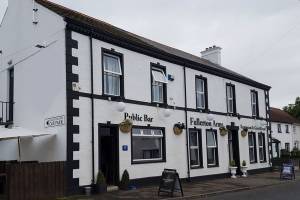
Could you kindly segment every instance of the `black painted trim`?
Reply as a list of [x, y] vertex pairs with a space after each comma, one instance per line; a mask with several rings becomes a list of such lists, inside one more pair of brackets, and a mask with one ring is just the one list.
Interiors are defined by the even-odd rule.
[[138, 126], [134, 125], [132, 128], [132, 129], [136, 128], [137, 129], [153, 129], [162, 130], [163, 134], [162, 143], [163, 141], [162, 148], [162, 160], [148, 161], [134, 161], [133, 158], [133, 150], [134, 152], [133, 146], [133, 142], [132, 130], [130, 134], [131, 140], [131, 163], [132, 165], [141, 164], [161, 163], [167, 162], [166, 161], [166, 139], [165, 128], [163, 127], [145, 126]]
[[[118, 52], [117, 52], [113, 49], [107, 49], [102, 47], [101, 49], [101, 53], [102, 71], [102, 95], [108, 98], [117, 99], [124, 99], [124, 57], [122, 53]], [[104, 54], [107, 54], [115, 56], [119, 58], [120, 60], [122, 74], [120, 77], [120, 95], [118, 96], [111, 95], [105, 94], [104, 81], [104, 58]], [[91, 53], [93, 53], [92, 51]]]
[[67, 114], [66, 118], [67, 124], [67, 147], [66, 178], [67, 182], [66, 193], [69, 194], [73, 194], [78, 193], [79, 189], [79, 178], [73, 178], [73, 169], [79, 169], [79, 160], [73, 160], [73, 151], [79, 151], [80, 147], [79, 143], [74, 143], [73, 138], [73, 134], [79, 134], [79, 125], [73, 125], [73, 117], [78, 117], [80, 113], [78, 108], [73, 108], [73, 101], [74, 99], [78, 100], [80, 95], [73, 93], [72, 88], [72, 82], [78, 82], [79, 78], [77, 74], [72, 74], [72, 69], [73, 65], [78, 67], [78, 58], [73, 56], [72, 55], [72, 49], [78, 49], [78, 41], [72, 39], [72, 32], [68, 27], [65, 31], [66, 53], [66, 104]]
[[[226, 83], [226, 90], [225, 88], [226, 92], [226, 97], [227, 113], [230, 114], [231, 114], [235, 116], [237, 114], [236, 105], [236, 96], [235, 85], [230, 83]], [[231, 87], [233, 92], [233, 113], [230, 113], [228, 110], [228, 100], [227, 87]]]
[[74, 20], [67, 17], [64, 18], [67, 24], [67, 27], [77, 32], [88, 36], [92, 35], [96, 39], [113, 44], [114, 45], [121, 47], [149, 56], [166, 61], [172, 63], [183, 66], [199, 71], [211, 74], [234, 81], [235, 81], [251, 86], [265, 90], [269, 90], [271, 87], [267, 85], [249, 79], [243, 78], [237, 75], [221, 70], [217, 68], [213, 68], [206, 65], [201, 64], [188, 59], [185, 59], [171, 54], [157, 49], [153, 47], [144, 45], [125, 38], [120, 36], [114, 36], [111, 34], [100, 29], [95, 29], [95, 27], [85, 24], [79, 21]]
[[[205, 131], [206, 137], [206, 144], [207, 160], [207, 168], [210, 168], [219, 167], [219, 156], [218, 149], [219, 151], [218, 140], [218, 136], [217, 131], [218, 130], [214, 129], [210, 128], [212, 129], [206, 129], [206, 133]], [[215, 133], [216, 145], [216, 164], [214, 165], [209, 165], [208, 162], [208, 153], [207, 148], [208, 150], [207, 141], [207, 132], [209, 131], [213, 131], [214, 135]]]
[[272, 167], [267, 167], [265, 168], [261, 168], [249, 170], [247, 170], [247, 173], [250, 175], [257, 174], [261, 173], [270, 172], [272, 171]]
[[[198, 135], [198, 142], [199, 146], [198, 144], [199, 152], [199, 159], [200, 165], [196, 167], [190, 166], [190, 169], [198, 169], [203, 168], [203, 154], [202, 139], [202, 129], [196, 128], [190, 128], [188, 132], [189, 137], [189, 141], [190, 139], [190, 134], [192, 131], [196, 131]], [[189, 153], [191, 149], [190, 148], [190, 142], [189, 143]]]
[[254, 151], [255, 155], [255, 161], [253, 161], [251, 162], [250, 160], [250, 164], [256, 164], [258, 159], [257, 158], [257, 150], [256, 137], [256, 133], [254, 132], [249, 132], [248, 135], [248, 141], [249, 155], [249, 159], [250, 157], [250, 152], [249, 139], [250, 135], [252, 135], [253, 133], [254, 137], [254, 147], [255, 153]]
[[[119, 97], [117, 98], [111, 98], [111, 101], [123, 101], [124, 103], [128, 103], [133, 104], [147, 106], [153, 107], [157, 107], [157, 103], [146, 102], [128, 99], [125, 98], [123, 99]], [[264, 118], [255, 118], [251, 116], [241, 115], [236, 114], [236, 115], [233, 114], [231, 115], [227, 113], [220, 112], [214, 111], [208, 111], [203, 113], [209, 113], [217, 115], [228, 116], [230, 116], [240, 118], [254, 119], [263, 120], [267, 120]], [[94, 94], [85, 93], [83, 92], [79, 92], [73, 91], [73, 94], [82, 97], [92, 98], [97, 99], [104, 100], [108, 100], [108, 97], [106, 96]], [[199, 110], [194, 108], [189, 108], [185, 109], [185, 107], [181, 107], [166, 105], [160, 105], [161, 108], [172, 109], [193, 112], [198, 112], [199, 114]]]
[[[92, 184], [95, 184], [95, 147], [94, 143], [95, 145], [94, 139], [95, 141], [94, 134], [95, 136], [94, 123], [94, 117], [95, 113], [94, 108], [94, 98], [91, 98], [91, 111], [92, 125], [91, 129], [92, 127]], [[90, 43], [90, 64], [91, 86], [91, 93], [93, 97], [94, 91], [94, 72], [93, 55], [93, 40], [92, 36], [89, 37]]]
[[153, 101], [153, 85], [152, 87], [153, 81], [152, 70], [156, 70], [153, 68], [156, 68], [162, 70], [165, 74], [167, 76], [166, 70], [166, 66], [164, 66], [159, 63], [152, 63], [151, 61], [150, 66], [150, 77], [151, 85], [150, 83], [151, 87], [151, 101], [153, 105], [158, 106], [156, 105], [166, 107], [167, 105], [167, 85], [165, 82], [163, 85], [163, 101], [162, 103], [156, 102]]
[[[209, 108], [208, 107], [208, 88], [207, 83], [208, 85], [207, 78], [202, 76], [203, 75], [198, 76], [200, 75], [196, 75], [195, 78], [195, 93], [196, 97], [195, 95], [196, 101], [196, 109], [202, 112], [208, 112]], [[204, 109], [200, 108], [198, 108], [197, 101], [198, 103], [197, 98], [197, 94], [196, 90], [197, 84], [197, 79], [203, 80], [204, 82], [204, 87], [205, 103], [205, 107]]]

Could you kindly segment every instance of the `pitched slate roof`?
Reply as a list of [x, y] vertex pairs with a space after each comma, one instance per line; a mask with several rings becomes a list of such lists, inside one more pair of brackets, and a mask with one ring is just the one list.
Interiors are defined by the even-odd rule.
[[137, 44], [150, 49], [155, 50], [159, 52], [174, 56], [180, 59], [190, 61], [217, 73], [217, 74], [221, 75], [223, 74], [232, 77], [232, 80], [236, 80], [260, 88], [269, 90], [271, 87], [267, 85], [257, 82], [251, 79], [233, 71], [211, 62], [207, 60], [183, 51], [162, 44], [148, 39], [137, 35], [116, 27], [112, 25], [84, 14], [54, 3], [47, 0], [36, 0], [36, 2], [65, 18], [73, 20], [92, 27], [96, 30], [106, 33], [117, 38]]
[[272, 122], [279, 122], [284, 123], [293, 124], [295, 123], [300, 124], [300, 120], [297, 119], [290, 115], [286, 112], [280, 109], [271, 107], [270, 117]]

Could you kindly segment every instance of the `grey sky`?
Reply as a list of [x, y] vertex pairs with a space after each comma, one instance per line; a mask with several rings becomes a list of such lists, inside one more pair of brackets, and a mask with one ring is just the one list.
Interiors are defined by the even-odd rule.
[[[200, 51], [212, 45], [217, 45], [223, 48], [222, 53], [222, 65], [271, 86], [271, 106], [281, 107], [289, 103], [293, 103], [296, 96], [300, 96], [299, 84], [300, 80], [300, 0], [211, 0], [207, 1], [201, 0], [153, 0], [149, 1], [135, 0], [122, 1], [118, 0], [71, 0], [51, 0], [97, 18], [129, 31], [173, 47], [195, 54], [200, 56]], [[0, 0], [0, 17], [4, 10], [4, 0]]]

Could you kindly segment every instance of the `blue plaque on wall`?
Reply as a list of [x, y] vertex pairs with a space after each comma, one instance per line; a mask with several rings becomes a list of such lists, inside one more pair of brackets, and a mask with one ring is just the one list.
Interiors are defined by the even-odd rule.
[[128, 145], [123, 145], [122, 148], [123, 151], [128, 151]]

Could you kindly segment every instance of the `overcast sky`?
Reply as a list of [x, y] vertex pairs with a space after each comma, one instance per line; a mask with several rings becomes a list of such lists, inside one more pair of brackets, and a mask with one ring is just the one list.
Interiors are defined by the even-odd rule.
[[[208, 0], [143, 0], [71, 0], [51, 0], [63, 5], [92, 16], [134, 33], [162, 43], [188, 52], [197, 55], [208, 46], [216, 45], [222, 47], [222, 65], [272, 87], [271, 92], [271, 106], [280, 107], [294, 102], [295, 97], [300, 95], [300, 0]], [[0, 0], [0, 18], [4, 10], [6, 0]]]

